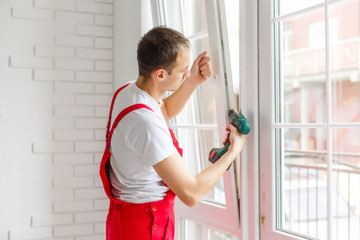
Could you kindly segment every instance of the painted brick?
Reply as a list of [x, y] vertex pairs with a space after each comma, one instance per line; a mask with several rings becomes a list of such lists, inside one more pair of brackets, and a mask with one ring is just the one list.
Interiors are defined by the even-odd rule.
[[96, 15], [95, 18], [95, 24], [99, 25], [103, 25], [112, 26], [113, 24], [113, 16], [103, 15]]
[[94, 88], [93, 84], [89, 83], [73, 83], [75, 82], [70, 83], [60, 82], [56, 82], [55, 85], [54, 90], [55, 88], [55, 92], [66, 93], [92, 93], [94, 92]]
[[[106, 220], [107, 215], [107, 211], [97, 211], [95, 212], [77, 213], [75, 215], [75, 223], [88, 223], [101, 222]], [[97, 233], [105, 233], [103, 232], [98, 232], [94, 231]]]
[[54, 187], [55, 189], [68, 188], [80, 188], [93, 187], [93, 181], [92, 177], [70, 177], [72, 178], [66, 177], [68, 178], [60, 178], [54, 179]]
[[22, 7], [13, 7], [11, 11], [11, 16], [14, 18], [20, 19], [37, 20], [47, 20], [45, 21], [53, 20], [54, 16], [54, 12], [50, 10], [46, 10], [30, 8]]
[[88, 14], [82, 13], [72, 12], [56, 11], [55, 14], [55, 20], [60, 22], [77, 23], [92, 24], [94, 20], [94, 18], [92, 14]]
[[91, 60], [73, 59], [56, 59], [54, 60], [55, 64], [55, 68], [58, 69], [62, 69], [73, 70], [71, 69], [78, 70], [92, 70], [94, 67], [94, 62]]
[[70, 201], [60, 202], [54, 203], [54, 212], [66, 213], [67, 212], [76, 212], [91, 211], [93, 207], [93, 202], [90, 200], [87, 200], [83, 201]]
[[53, 166], [53, 177], [70, 177], [74, 176], [74, 167], [71, 165], [55, 165], [57, 166]]
[[76, 73], [76, 79], [77, 81], [94, 82], [104, 82], [113, 83], [113, 73], [111, 72], [90, 72], [80, 71]]
[[67, 10], [74, 10], [75, 8], [75, 4], [74, 0], [64, 0], [58, 1], [60, 0], [34, 0], [34, 6], [38, 8], [54, 9]]
[[110, 202], [109, 199], [103, 199], [99, 200], [94, 200], [94, 210], [108, 210]]
[[91, 130], [55, 130], [54, 132], [54, 136], [55, 140], [63, 141], [67, 141], [86, 140], [93, 140], [94, 138], [94, 132]]
[[103, 61], [97, 60], [99, 61], [95, 61], [95, 70], [98, 71], [113, 71], [113, 61]]
[[15, 56], [10, 56], [9, 59], [9, 65], [10, 67], [29, 68], [52, 68], [53, 64], [52, 60], [51, 58], [39, 57], [16, 56]]
[[100, 164], [101, 161], [103, 156], [103, 155], [102, 151], [101, 153], [94, 153], [94, 163], [99, 164]]
[[36, 216], [32, 216], [32, 226], [35, 227], [51, 226], [55, 225], [59, 225], [72, 224], [73, 222], [73, 214], [55, 214], [51, 215], [46, 215]]
[[78, 0], [77, 5], [77, 10], [83, 12], [97, 13], [102, 14], [111, 14], [113, 13], [113, 9], [112, 5], [106, 4], [97, 3], [93, 3], [88, 1], [84, 1]]
[[94, 186], [97, 187], [102, 187], [103, 186], [100, 176], [95, 176], [94, 182]]
[[114, 92], [114, 88], [113, 84], [96, 84], [95, 87], [95, 93], [102, 94], [111, 94], [111, 96]]
[[56, 105], [74, 105], [75, 103], [75, 95], [71, 93], [54, 93], [53, 96], [53, 104]]
[[93, 225], [91, 224], [82, 224], [84, 225], [79, 225], [61, 226], [55, 226], [54, 229], [54, 237], [58, 237], [71, 236], [92, 234], [93, 232]]
[[32, 144], [33, 153], [42, 153], [61, 152], [72, 152], [74, 148], [74, 146], [72, 142], [52, 142], [51, 141], [44, 143], [45, 142], [41, 143], [37, 142]]
[[105, 134], [106, 136], [106, 131], [105, 129], [103, 130], [95, 130], [95, 140], [106, 140]]
[[70, 47], [66, 47], [50, 46], [35, 46], [35, 55], [40, 56], [45, 56], [52, 57], [54, 56], [59, 57], [74, 57], [75, 55], [75, 49]]
[[88, 37], [75, 36], [67, 35], [56, 35], [55, 39], [55, 43], [58, 45], [72, 46], [83, 47], [92, 47], [94, 44], [94, 42], [92, 38]]
[[113, 39], [111, 38], [95, 38], [95, 46], [96, 48], [100, 48], [113, 49]]
[[99, 59], [112, 60], [113, 58], [113, 52], [112, 50], [98, 49], [91, 49], [80, 48], [76, 49], [76, 56], [80, 58], [95, 59]]
[[17, 240], [32, 239], [36, 239], [51, 238], [52, 236], [52, 228], [50, 227], [39, 227], [37, 228], [32, 228], [17, 230], [13, 230], [9, 231], [9, 240]]
[[105, 141], [95, 141], [91, 142], [76, 142], [75, 145], [75, 151], [78, 152], [103, 152], [105, 148]]
[[33, 74], [34, 76], [34, 80], [40, 80], [59, 81], [73, 81], [75, 78], [75, 72], [73, 71], [52, 70], [39, 69], [35, 69]]
[[74, 194], [72, 189], [65, 189], [63, 190], [53, 190], [52, 193], [53, 202], [58, 202], [69, 201], [74, 199]]
[[106, 238], [105, 234], [101, 234], [99, 235], [83, 236], [76, 237], [75, 240], [102, 240], [106, 239]]
[[111, 4], [115, 1], [113, 0], [95, 0], [95, 2], [106, 3], [111, 3]]
[[55, 116], [66, 116], [83, 117], [88, 117], [93, 116], [93, 107], [85, 107], [67, 106], [58, 106], [54, 108], [54, 112]]
[[57, 35], [70, 35], [72, 36], [76, 34], [76, 25], [73, 23], [67, 23], [57, 22], [57, 21], [52, 24], [54, 33]]
[[112, 96], [108, 95], [77, 95], [76, 98], [76, 104], [83, 105], [90, 105], [94, 106], [109, 105], [110, 101], [111, 103]]
[[107, 107], [95, 107], [95, 116], [98, 117], [104, 117], [108, 118], [110, 109], [109, 109], [108, 105]]
[[78, 118], [75, 120], [75, 124], [76, 128], [83, 129], [104, 129], [107, 125], [107, 119], [105, 118]]
[[104, 190], [101, 188], [92, 188], [87, 189], [76, 189], [75, 192], [75, 199], [83, 200], [84, 199], [104, 199], [106, 196]]
[[74, 119], [70, 117], [54, 117], [52, 120], [53, 128], [56, 129], [69, 129], [74, 128]]
[[78, 25], [77, 28], [77, 34], [80, 35], [88, 36], [105, 37], [113, 37], [113, 29], [112, 27], [100, 26]]
[[95, 233], [106, 233], [106, 224], [104, 223], [96, 223], [95, 226]]
[[[75, 176], [93, 176], [98, 174], [99, 172], [99, 165], [82, 165], [80, 166], [75, 166]], [[92, 180], [91, 181], [92, 183]]]
[[93, 162], [93, 154], [89, 153], [69, 153], [71, 154], [65, 153], [56, 153], [58, 154], [54, 154], [53, 161], [54, 159], [54, 164], [88, 164]]

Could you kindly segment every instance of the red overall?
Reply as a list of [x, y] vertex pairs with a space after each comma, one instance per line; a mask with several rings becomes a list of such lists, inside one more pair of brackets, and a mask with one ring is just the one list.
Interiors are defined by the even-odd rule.
[[[113, 107], [117, 94], [129, 84], [127, 84], [116, 91], [112, 100], [107, 128], [106, 141], [106, 146], [100, 166], [100, 175], [106, 193], [110, 200], [110, 205], [106, 223], [106, 239], [109, 240], [164, 240], [170, 240], [174, 239], [174, 213], [173, 208], [175, 195], [170, 189], [164, 199], [156, 202], [142, 203], [130, 203], [117, 200], [112, 196], [111, 185], [109, 178], [109, 169], [111, 152], [110, 151], [110, 143], [113, 132], [120, 120], [130, 112], [140, 108], [145, 108], [154, 111], [144, 104], [136, 104], [124, 109], [116, 118], [109, 132]], [[182, 155], [182, 150], [179, 146], [173, 132], [169, 128], [174, 144], [180, 155]]]

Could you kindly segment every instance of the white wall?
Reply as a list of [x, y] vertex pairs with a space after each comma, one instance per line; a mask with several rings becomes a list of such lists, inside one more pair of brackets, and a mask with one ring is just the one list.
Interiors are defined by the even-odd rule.
[[35, 239], [87, 240], [104, 239], [105, 221], [108, 204], [98, 174], [98, 166], [104, 146], [104, 137], [109, 105], [114, 88], [113, 65], [113, 0], [0, 0], [0, 189], [0, 240]]

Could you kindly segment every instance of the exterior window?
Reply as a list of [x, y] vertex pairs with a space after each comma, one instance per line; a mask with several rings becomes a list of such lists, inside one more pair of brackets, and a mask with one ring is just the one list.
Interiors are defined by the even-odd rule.
[[[263, 239], [295, 239], [302, 238], [340, 240], [347, 239], [360, 239], [360, 83], [359, 79], [360, 69], [360, 21], [360, 2], [355, 0], [331, 1], [299, 1], [298, 6], [284, 0], [275, 0], [271, 5], [269, 1], [260, 1], [260, 9], [266, 9], [260, 13], [260, 27], [259, 32], [264, 31], [260, 36], [260, 103], [260, 118], [267, 120], [259, 127], [263, 138], [260, 143], [261, 179], [260, 186], [261, 192], [266, 192], [261, 200], [261, 209], [269, 227], [261, 226]], [[270, 107], [271, 111], [263, 110]]]

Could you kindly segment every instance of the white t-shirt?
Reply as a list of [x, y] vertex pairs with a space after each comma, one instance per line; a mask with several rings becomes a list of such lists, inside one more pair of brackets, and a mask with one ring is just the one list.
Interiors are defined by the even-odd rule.
[[124, 109], [129, 106], [140, 103], [144, 104], [151, 108], [154, 112], [143, 108], [135, 110], [127, 114], [118, 124], [113, 133], [111, 141], [110, 150], [112, 154], [110, 160], [110, 179], [113, 195], [116, 199], [127, 202], [136, 203], [142, 203], [162, 200], [169, 189], [158, 175], [152, 166], [158, 163], [172, 154], [177, 151], [173, 143], [170, 133], [163, 115], [160, 108], [160, 104], [155, 101], [149, 94], [139, 88], [132, 82], [129, 86], [125, 87], [117, 96], [114, 105], [111, 122], [113, 123], [118, 114]]

